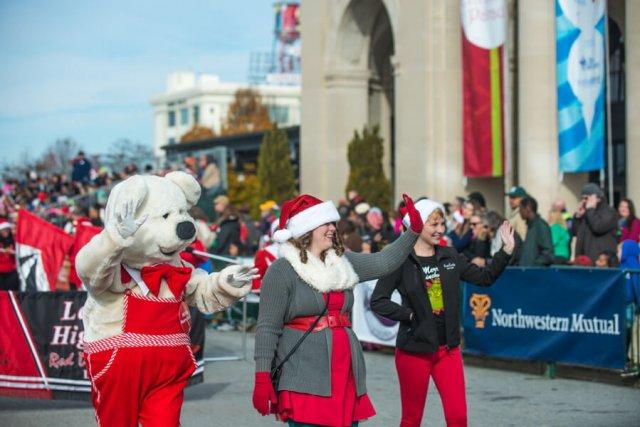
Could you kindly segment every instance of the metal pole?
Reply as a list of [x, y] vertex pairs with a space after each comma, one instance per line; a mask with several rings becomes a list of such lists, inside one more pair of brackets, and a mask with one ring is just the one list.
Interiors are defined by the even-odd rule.
[[610, 79], [609, 37], [608, 14], [608, 2], [605, 2], [605, 32], [604, 36], [605, 40], [605, 61], [606, 105], [607, 131], [607, 168], [608, 190], [609, 205], [613, 206], [614, 202], [613, 197], [614, 191], [613, 178], [614, 180], [613, 149], [612, 135], [611, 114]]
[[243, 333], [242, 338], [242, 349], [243, 355], [242, 360], [247, 360], [247, 336], [248, 332], [247, 317], [247, 297], [245, 296], [242, 300]]
[[[503, 118], [504, 124], [504, 151], [505, 155], [504, 164], [505, 168], [503, 178], [504, 189], [508, 189], [515, 185], [514, 175], [514, 167], [516, 163], [513, 156], [514, 134], [514, 123], [513, 119], [514, 111], [514, 102], [513, 73], [515, 68], [513, 51], [515, 51], [514, 42], [514, 35], [517, 18], [515, 0], [513, 0], [505, 3], [507, 20], [507, 32], [503, 49], [503, 73], [504, 79], [503, 83], [504, 97], [504, 114]], [[505, 195], [503, 198], [503, 208], [505, 212], [509, 212], [508, 199]]]
[[230, 263], [233, 264], [240, 264], [239, 260], [237, 259], [220, 256], [197, 250], [193, 250], [192, 253], [196, 255], [206, 257], [212, 259]]

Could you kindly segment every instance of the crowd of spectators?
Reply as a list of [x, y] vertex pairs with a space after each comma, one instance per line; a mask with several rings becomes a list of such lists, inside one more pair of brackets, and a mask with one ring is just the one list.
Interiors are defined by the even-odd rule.
[[[541, 267], [555, 265], [571, 265], [599, 268], [639, 269], [638, 250], [640, 226], [633, 201], [622, 197], [616, 209], [609, 205], [601, 188], [590, 182], [581, 190], [581, 198], [572, 213], [563, 200], [556, 200], [547, 213], [540, 212], [537, 200], [522, 187], [513, 187], [506, 193], [510, 210], [504, 216], [500, 211], [488, 209], [485, 197], [477, 191], [444, 203], [447, 231], [440, 244], [453, 247], [471, 262], [480, 266], [489, 264], [501, 245], [498, 229], [506, 217], [515, 229], [516, 249], [512, 265], [523, 267]], [[104, 211], [109, 189], [117, 182], [137, 173], [155, 173], [161, 175], [168, 171], [153, 171], [150, 165], [140, 172], [134, 163], [117, 172], [94, 164], [81, 153], [72, 161], [69, 174], [41, 174], [31, 171], [17, 177], [3, 178], [0, 197], [0, 289], [16, 289], [18, 285], [15, 263], [13, 232], [18, 209], [28, 209], [72, 234], [79, 220], [97, 226], [103, 226]], [[204, 195], [212, 195], [208, 202], [211, 206], [196, 206], [190, 211], [197, 224], [197, 239], [182, 255], [185, 260], [208, 271], [216, 268], [211, 260], [198, 251], [225, 257], [253, 257], [256, 253], [256, 263], [266, 268], [278, 251], [267, 251], [279, 214], [279, 208], [275, 201], [269, 199], [260, 205], [260, 219], [251, 218], [249, 206], [235, 206], [227, 196], [220, 193], [222, 183], [215, 159], [203, 156], [188, 159], [182, 169], [194, 175], [202, 185]], [[388, 211], [372, 205], [355, 191], [351, 191], [337, 204], [341, 219], [335, 224], [347, 251], [368, 253], [381, 251], [402, 233], [403, 203]], [[638, 275], [634, 273], [627, 282], [627, 303], [640, 307], [640, 287]], [[253, 286], [258, 290], [259, 282]]]

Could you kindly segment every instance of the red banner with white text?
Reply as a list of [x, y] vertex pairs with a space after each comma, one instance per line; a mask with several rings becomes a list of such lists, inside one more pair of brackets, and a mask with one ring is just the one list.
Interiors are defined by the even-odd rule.
[[463, 91], [463, 127], [464, 175], [468, 177], [497, 177], [504, 175], [504, 77], [503, 72], [504, 50], [507, 22], [506, 0], [461, 0], [462, 43]]
[[[0, 374], [0, 395], [18, 396], [39, 398], [78, 397], [87, 396], [90, 391], [90, 384], [83, 355], [84, 342], [83, 307], [87, 296], [86, 292], [12, 292], [0, 291]], [[198, 366], [191, 379], [190, 384], [202, 382], [205, 323], [203, 315], [195, 308], [191, 308], [192, 327], [190, 331], [191, 347]]]

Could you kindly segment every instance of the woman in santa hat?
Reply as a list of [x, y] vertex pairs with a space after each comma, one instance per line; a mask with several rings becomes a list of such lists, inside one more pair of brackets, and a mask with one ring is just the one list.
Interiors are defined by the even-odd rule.
[[[365, 363], [358, 339], [351, 329], [349, 313], [353, 304], [353, 287], [358, 283], [381, 277], [399, 267], [409, 254], [422, 229], [423, 223], [410, 198], [404, 195], [410, 221], [409, 230], [381, 252], [373, 254], [346, 253], [335, 225], [340, 216], [332, 201], [325, 202], [308, 195], [302, 195], [283, 204], [278, 228], [273, 237], [281, 243], [280, 252], [281, 257], [272, 263], [262, 281], [259, 314], [255, 345], [256, 372], [253, 405], [261, 415], [275, 413], [280, 420], [288, 422], [290, 426], [314, 425], [343, 427], [357, 425], [359, 421], [375, 416], [375, 410], [367, 395], [365, 383]], [[288, 354], [275, 391], [270, 376], [272, 368], [281, 364]]]
[[[425, 199], [417, 202], [415, 206], [424, 222], [424, 227], [411, 253], [399, 268], [378, 281], [371, 298], [371, 309], [378, 314], [400, 322], [396, 343], [395, 361], [399, 379], [402, 410], [401, 427], [419, 427], [422, 419], [430, 376], [432, 377], [441, 397], [446, 422], [448, 427], [468, 425], [462, 360], [459, 347], [460, 341], [460, 280], [484, 286], [491, 285], [498, 277], [509, 263], [515, 246], [514, 231], [506, 220], [498, 230], [503, 246], [494, 256], [493, 261], [487, 268], [481, 268], [470, 262], [453, 248], [440, 246], [440, 241], [445, 231], [445, 209], [440, 203]], [[392, 302], [391, 295], [396, 288], [402, 297], [402, 305]], [[407, 227], [412, 221], [406, 215], [403, 221]]]

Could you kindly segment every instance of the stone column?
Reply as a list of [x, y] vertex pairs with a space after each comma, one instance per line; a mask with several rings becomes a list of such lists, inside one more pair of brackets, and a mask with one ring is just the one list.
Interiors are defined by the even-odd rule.
[[640, 3], [632, 0], [626, 0], [626, 6], [625, 51], [626, 57], [626, 125], [627, 129], [626, 142], [627, 155], [626, 160], [626, 172], [627, 196], [635, 202], [637, 210], [640, 203], [640, 89]]

